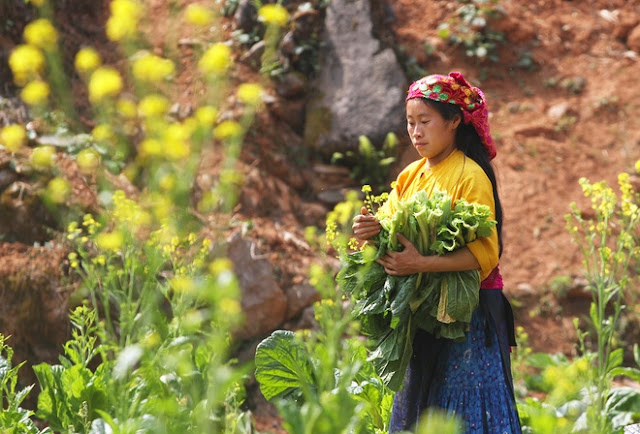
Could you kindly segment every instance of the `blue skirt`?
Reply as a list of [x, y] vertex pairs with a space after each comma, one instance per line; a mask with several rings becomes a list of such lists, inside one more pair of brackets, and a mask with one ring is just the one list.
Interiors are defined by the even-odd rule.
[[414, 428], [421, 415], [428, 408], [440, 409], [459, 418], [464, 425], [466, 434], [520, 434], [521, 430], [514, 395], [510, 364], [510, 346], [515, 345], [511, 307], [501, 291], [497, 289], [481, 289], [480, 294], [480, 305], [473, 314], [465, 342], [456, 342], [445, 339], [438, 339], [426, 332], [418, 329], [413, 346], [414, 353], [407, 370], [402, 389], [395, 394], [389, 432], [409, 431]]

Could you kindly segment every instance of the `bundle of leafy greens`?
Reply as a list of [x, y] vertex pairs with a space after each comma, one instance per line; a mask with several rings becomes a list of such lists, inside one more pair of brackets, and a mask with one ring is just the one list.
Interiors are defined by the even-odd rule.
[[362, 249], [345, 255], [341, 269], [337, 276], [337, 282], [355, 301], [355, 313], [361, 322], [363, 332], [369, 339], [372, 351], [370, 357], [383, 381], [393, 390], [398, 391], [402, 384], [406, 368], [413, 352], [412, 343], [417, 329], [422, 329], [436, 336], [456, 340], [464, 340], [473, 312], [478, 305], [479, 298], [480, 276], [477, 270], [455, 272], [419, 273], [406, 276], [390, 276], [376, 261], [388, 251], [400, 251], [403, 247], [398, 240], [398, 234], [402, 234], [424, 255], [442, 255], [460, 248], [480, 237], [489, 236], [496, 222], [491, 219], [492, 213], [488, 206], [459, 199], [454, 204], [446, 191], [435, 190], [429, 197], [425, 191], [419, 191], [408, 200], [399, 202], [397, 211], [390, 217], [379, 217], [382, 229], [376, 237], [374, 245], [368, 244]]

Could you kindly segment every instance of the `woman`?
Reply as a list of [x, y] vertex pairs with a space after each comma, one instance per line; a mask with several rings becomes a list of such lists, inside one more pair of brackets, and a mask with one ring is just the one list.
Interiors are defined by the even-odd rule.
[[[480, 303], [473, 315], [466, 341], [460, 343], [438, 338], [419, 329], [413, 342], [414, 353], [407, 370], [403, 386], [395, 395], [389, 432], [409, 430], [417, 424], [422, 413], [428, 408], [439, 408], [457, 416], [465, 423], [466, 433], [521, 433], [514, 395], [510, 367], [510, 346], [515, 345], [512, 310], [502, 291], [503, 285], [498, 264], [501, 253], [502, 212], [495, 175], [491, 163], [497, 152], [489, 131], [487, 105], [482, 91], [470, 85], [460, 73], [452, 72], [448, 76], [430, 75], [415, 82], [410, 86], [406, 100], [407, 131], [414, 146], [422, 158], [408, 165], [399, 175], [382, 212], [390, 215], [395, 212], [398, 201], [409, 199], [416, 191], [424, 190], [429, 194], [435, 189], [446, 190], [454, 201], [460, 198], [487, 205], [491, 208], [497, 224], [491, 236], [480, 238], [464, 247], [444, 256], [422, 256], [404, 236], [397, 235], [404, 248], [401, 252], [389, 252], [378, 261], [389, 275], [402, 276], [422, 272], [460, 271], [478, 269], [481, 275]], [[376, 235], [381, 228], [377, 219], [363, 207], [362, 214], [354, 218], [353, 231], [356, 239], [363, 242]]]

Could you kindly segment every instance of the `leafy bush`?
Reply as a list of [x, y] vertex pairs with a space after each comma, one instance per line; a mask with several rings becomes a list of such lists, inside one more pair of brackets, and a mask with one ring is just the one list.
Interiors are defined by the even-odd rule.
[[464, 47], [466, 55], [481, 60], [488, 59], [495, 62], [499, 60], [497, 51], [500, 44], [504, 42], [504, 37], [502, 33], [491, 29], [488, 22], [492, 18], [499, 18], [503, 13], [498, 0], [457, 0], [462, 4], [458, 9], [453, 17], [438, 26], [438, 36], [453, 43]]

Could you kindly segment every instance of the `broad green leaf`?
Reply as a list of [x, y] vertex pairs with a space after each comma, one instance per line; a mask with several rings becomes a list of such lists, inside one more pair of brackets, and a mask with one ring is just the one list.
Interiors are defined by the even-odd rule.
[[623, 350], [622, 348], [618, 348], [610, 353], [608, 358], [607, 365], [607, 371], [609, 371], [614, 368], [616, 368], [622, 365], [623, 361]]
[[303, 387], [311, 387], [314, 383], [313, 369], [309, 355], [304, 347], [297, 341], [293, 332], [282, 330], [277, 330], [259, 344], [256, 350], [255, 362], [256, 366], [256, 378], [260, 385], [260, 389], [267, 400], [271, 400], [277, 397], [284, 397]]
[[640, 370], [635, 368], [629, 367], [617, 367], [609, 370], [609, 375], [612, 377], [620, 376], [624, 376], [636, 382], [640, 382]]

